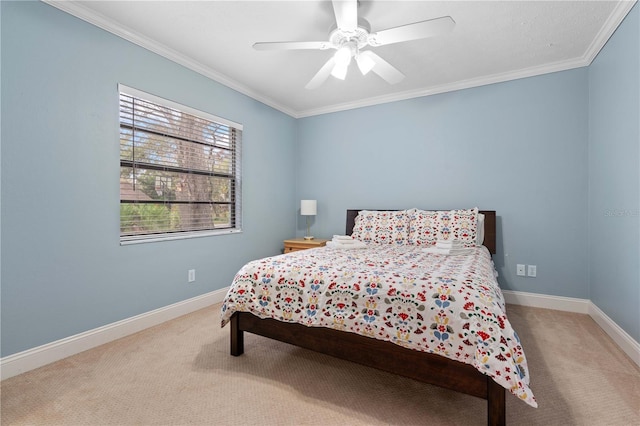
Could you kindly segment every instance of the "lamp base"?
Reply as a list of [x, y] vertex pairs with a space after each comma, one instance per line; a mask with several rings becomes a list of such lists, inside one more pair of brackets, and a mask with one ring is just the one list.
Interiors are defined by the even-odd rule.
[[304, 239], [307, 240], [312, 240], [315, 238], [312, 236], [305, 236]]

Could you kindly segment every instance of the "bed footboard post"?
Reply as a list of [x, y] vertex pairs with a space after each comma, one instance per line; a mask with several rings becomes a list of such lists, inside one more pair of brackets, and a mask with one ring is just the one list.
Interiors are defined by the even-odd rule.
[[236, 312], [231, 318], [230, 323], [231, 328], [230, 335], [230, 351], [231, 355], [236, 356], [242, 355], [244, 352], [244, 336], [243, 332], [240, 328], [239, 321], [239, 316]]
[[502, 426], [506, 425], [506, 412], [505, 389], [487, 376], [487, 404], [488, 414], [487, 421], [489, 426]]

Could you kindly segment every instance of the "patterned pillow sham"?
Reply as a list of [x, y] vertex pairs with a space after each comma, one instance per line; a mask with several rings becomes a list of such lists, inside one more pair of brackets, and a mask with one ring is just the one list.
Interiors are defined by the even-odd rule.
[[372, 211], [363, 210], [358, 213], [355, 219], [352, 237], [360, 241], [367, 243], [384, 244], [403, 245], [407, 244], [410, 214], [414, 210], [389, 211]]
[[410, 219], [408, 241], [408, 245], [426, 246], [435, 245], [438, 237], [438, 227], [437, 223], [438, 219], [438, 211], [427, 211], [416, 209], [412, 213]]
[[438, 240], [447, 241], [453, 240], [460, 241], [464, 247], [475, 247], [477, 244], [477, 234], [478, 208], [473, 209], [444, 211], [439, 211], [437, 224], [438, 228]]
[[417, 209], [412, 212], [409, 228], [408, 244], [415, 245], [425, 245], [423, 246], [435, 245], [437, 241], [460, 241], [464, 247], [473, 247], [477, 245], [478, 208], [473, 209], [441, 211], [426, 211]]

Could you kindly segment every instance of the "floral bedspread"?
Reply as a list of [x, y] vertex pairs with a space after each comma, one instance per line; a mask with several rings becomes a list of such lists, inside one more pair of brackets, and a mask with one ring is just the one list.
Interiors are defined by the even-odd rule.
[[309, 326], [333, 328], [391, 342], [411, 349], [437, 354], [472, 365], [530, 405], [538, 407], [530, 388], [527, 363], [519, 338], [507, 319], [504, 300], [496, 279], [494, 265], [486, 247], [472, 248], [470, 254], [452, 256], [427, 253], [420, 247], [369, 244], [366, 249], [345, 249], [317, 248], [275, 256], [249, 262], [237, 273], [222, 305], [221, 324], [225, 325], [236, 311], [249, 312], [259, 317], [299, 323]]

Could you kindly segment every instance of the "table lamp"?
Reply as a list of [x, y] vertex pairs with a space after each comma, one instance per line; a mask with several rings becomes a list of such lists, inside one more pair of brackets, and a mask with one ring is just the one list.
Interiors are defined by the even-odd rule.
[[306, 236], [303, 238], [306, 240], [312, 240], [314, 237], [310, 235], [309, 216], [315, 216], [317, 212], [317, 200], [301, 200], [301, 206], [300, 211], [301, 215], [306, 216], [306, 220], [307, 230]]

